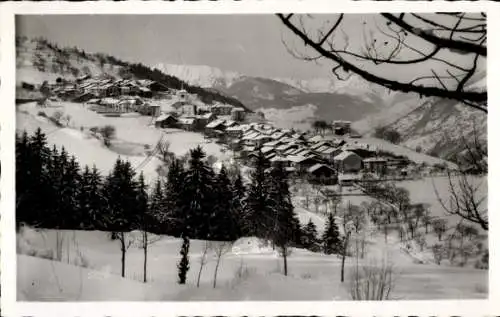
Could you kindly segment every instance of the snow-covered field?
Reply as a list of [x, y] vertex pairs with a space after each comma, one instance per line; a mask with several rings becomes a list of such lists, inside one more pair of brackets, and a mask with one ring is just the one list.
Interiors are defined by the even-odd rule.
[[[175, 129], [157, 129], [152, 125], [152, 118], [133, 114], [122, 117], [105, 117], [90, 110], [84, 104], [64, 102], [53, 102], [46, 108], [37, 107], [35, 103], [29, 103], [18, 106], [16, 116], [17, 132], [25, 130], [29, 133], [33, 133], [39, 126], [47, 135], [48, 143], [57, 147], [64, 146], [71, 155], [75, 155], [82, 166], [87, 164], [91, 167], [94, 163], [104, 174], [111, 169], [119, 156], [131, 162], [133, 167], [139, 166], [146, 159], [145, 145], [152, 150], [160, 139], [170, 142], [169, 150], [179, 156], [187, 153], [191, 149], [199, 145], [206, 151], [207, 155], [212, 155], [223, 161], [229, 160], [231, 155], [223, 150], [220, 145], [213, 143], [207, 143], [202, 134]], [[91, 136], [87, 129], [95, 126], [99, 127], [110, 124], [116, 128], [116, 139], [113, 146], [106, 148], [101, 141]], [[70, 117], [70, 122], [67, 127], [59, 128], [47, 118], [37, 114], [42, 111], [50, 118], [57, 110]], [[156, 179], [156, 168], [161, 162], [154, 157], [142, 170], [148, 180]]]
[[[177, 274], [176, 264], [179, 259], [181, 240], [163, 236], [148, 249], [148, 283], [142, 283], [143, 250], [134, 245], [127, 251], [126, 268], [126, 278], [120, 278], [120, 251], [118, 242], [110, 240], [108, 234], [103, 232], [63, 231], [59, 234], [64, 237], [62, 261], [58, 262], [26, 255], [18, 255], [17, 298], [22, 301], [43, 301], [156, 300], [334, 300], [349, 300], [349, 277], [354, 267], [354, 261], [348, 258], [346, 264], [346, 282], [340, 283], [340, 258], [302, 250], [294, 249], [289, 258], [289, 276], [282, 275], [282, 260], [268, 247], [262, 246], [254, 238], [241, 238], [224, 257], [219, 269], [216, 289], [212, 287], [215, 259], [210, 252], [201, 276], [200, 287], [196, 288], [196, 278], [200, 266], [199, 261], [206, 242], [191, 240], [190, 267], [187, 284], [182, 286], [176, 284]], [[438, 299], [487, 298], [487, 271], [425, 264], [415, 264], [412, 258], [399, 251], [396, 243], [389, 242], [383, 252], [393, 264], [396, 282], [391, 299]], [[56, 234], [54, 230], [39, 232], [27, 230], [18, 236], [18, 249], [27, 250], [54, 249]], [[373, 237], [372, 243], [381, 243], [379, 239]]]

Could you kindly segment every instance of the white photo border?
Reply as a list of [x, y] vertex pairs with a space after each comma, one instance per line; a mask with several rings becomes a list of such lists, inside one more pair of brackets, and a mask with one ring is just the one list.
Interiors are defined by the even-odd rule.
[[[488, 71], [489, 103], [495, 105], [489, 108], [488, 138], [489, 142], [489, 158], [491, 162], [500, 161], [498, 144], [495, 140], [499, 127], [492, 118], [499, 118], [496, 105], [500, 105], [500, 91], [497, 87], [500, 80], [500, 31], [500, 3], [485, 1], [472, 2], [426, 1], [395, 1], [387, 2], [369, 1], [317, 0], [297, 1], [293, 0], [237, 1], [179, 1], [169, 2], [157, 1], [139, 2], [135, 1], [115, 2], [9, 2], [0, 3], [0, 77], [1, 81], [0, 92], [0, 161], [3, 168], [0, 181], [1, 195], [0, 203], [1, 219], [1, 272], [2, 296], [1, 300], [2, 316], [64, 317], [105, 316], [119, 317], [166, 316], [268, 316], [285, 315], [306, 316], [310, 315], [325, 316], [488, 316], [500, 313], [500, 276], [499, 243], [500, 215], [490, 206], [500, 206], [500, 196], [492, 195], [488, 197], [490, 214], [489, 247], [490, 256], [489, 287], [489, 300], [446, 300], [363, 302], [342, 301], [246, 302], [104, 302], [52, 303], [16, 302], [15, 191], [15, 148], [14, 144], [15, 126], [15, 37], [14, 16], [24, 14], [238, 14], [274, 13], [278, 12], [313, 13], [441, 12], [488, 12], [488, 48], [490, 55], [488, 62]], [[489, 191], [494, 193], [499, 189], [500, 165], [490, 164], [488, 183]]]

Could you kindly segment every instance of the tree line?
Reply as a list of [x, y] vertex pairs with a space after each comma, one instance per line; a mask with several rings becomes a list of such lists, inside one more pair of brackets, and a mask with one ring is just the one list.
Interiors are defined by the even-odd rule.
[[286, 259], [290, 247], [302, 247], [331, 254], [340, 252], [341, 238], [333, 218], [328, 220], [323, 237], [319, 238], [314, 223], [301, 226], [291, 200], [286, 171], [283, 165], [277, 165], [271, 168], [267, 165], [264, 155], [260, 152], [256, 161], [256, 166], [250, 176], [250, 183], [246, 185], [240, 172], [223, 166], [217, 173], [208, 163], [202, 147], [191, 149], [186, 162], [176, 157], [169, 162], [166, 175], [158, 178], [152, 185], [146, 184], [144, 174], [136, 172], [129, 162], [118, 158], [108, 175], [103, 175], [95, 166], [82, 168], [74, 156], [69, 155], [64, 148], [49, 147], [44, 133], [39, 129], [30, 136], [25, 132], [16, 136], [16, 226], [28, 225], [38, 228], [76, 230], [98, 230], [111, 232], [113, 238], [119, 240], [122, 253], [122, 275], [124, 275], [125, 254], [129, 246], [124, 235], [133, 230], [193, 239], [220, 241], [233, 241], [243, 236], [254, 236], [268, 240], [283, 256], [286, 275]]

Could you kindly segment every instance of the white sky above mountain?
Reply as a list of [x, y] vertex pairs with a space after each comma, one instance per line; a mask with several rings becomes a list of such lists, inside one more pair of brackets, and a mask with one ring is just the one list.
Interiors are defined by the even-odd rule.
[[[274, 78], [281, 77], [304, 79], [323, 77], [332, 77], [330, 71], [333, 65], [328, 63], [316, 63], [299, 60], [290, 55], [283, 44], [282, 39], [289, 45], [300, 50], [302, 46], [274, 15], [74, 15], [68, 16], [33, 15], [17, 17], [17, 34], [31, 37], [42, 36], [63, 46], [76, 46], [89, 52], [101, 52], [110, 54], [128, 61], [141, 62], [150, 65], [162, 63], [197, 65], [206, 65], [249, 75]], [[349, 14], [344, 17], [343, 29], [349, 36], [349, 44], [354, 48], [365, 42], [363, 26], [373, 29], [386, 21], [376, 15]], [[403, 67], [387, 67], [382, 70], [392, 74], [398, 79], [422, 71], [422, 65]], [[319, 24], [327, 19], [334, 20], [334, 16], [323, 15], [312, 22]], [[427, 71], [431, 68], [439, 65], [430, 65], [423, 70]]]

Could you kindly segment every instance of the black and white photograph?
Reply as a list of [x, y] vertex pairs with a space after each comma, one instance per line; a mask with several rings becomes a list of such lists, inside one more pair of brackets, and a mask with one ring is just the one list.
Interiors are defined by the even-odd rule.
[[16, 299], [22, 302], [141, 301], [169, 302], [204, 301], [377, 301], [489, 299], [487, 99], [487, 13], [479, 12], [300, 14], [32, 14], [15, 16], [15, 154]]

